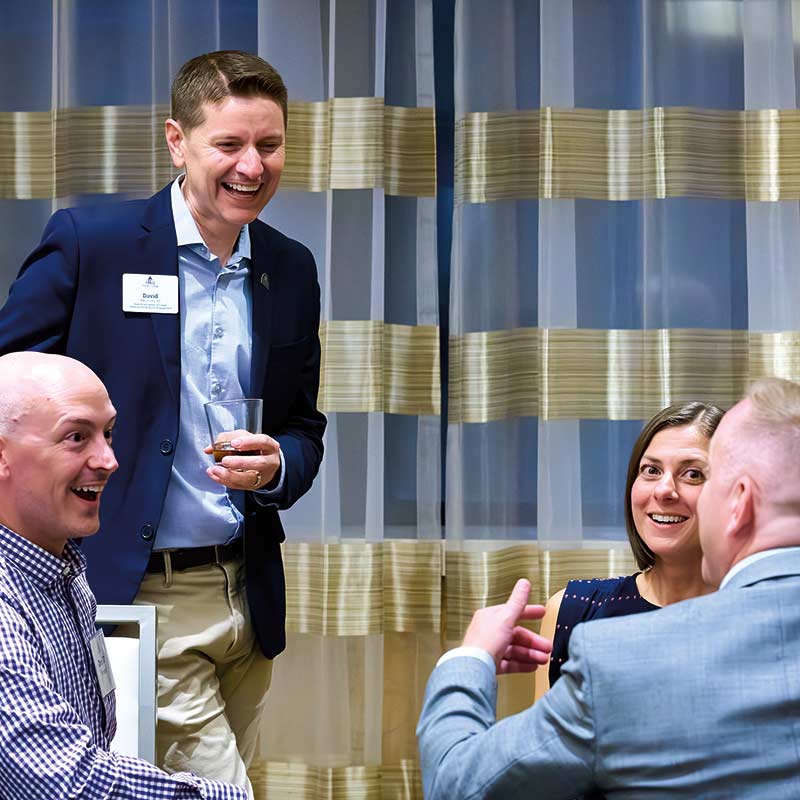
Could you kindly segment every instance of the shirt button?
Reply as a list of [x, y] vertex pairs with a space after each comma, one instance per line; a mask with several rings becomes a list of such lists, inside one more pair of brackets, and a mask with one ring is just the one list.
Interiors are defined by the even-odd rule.
[[68, 564], [63, 567], [62, 571], [62, 575], [65, 577], [69, 576], [71, 573], [71, 566]]
[[140, 531], [141, 538], [146, 541], [152, 540], [154, 536], [154, 528], [150, 523], [143, 525]]
[[161, 441], [160, 446], [160, 451], [164, 456], [171, 454], [174, 448], [171, 440], [165, 438]]
[[222, 337], [223, 333], [223, 329], [221, 326], [217, 326], [214, 332], [215, 333], [215, 337], [218, 338]]

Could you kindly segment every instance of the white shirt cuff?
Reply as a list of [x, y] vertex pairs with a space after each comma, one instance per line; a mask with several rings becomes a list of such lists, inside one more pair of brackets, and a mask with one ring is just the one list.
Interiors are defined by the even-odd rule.
[[496, 670], [496, 666], [494, 660], [490, 654], [482, 648], [475, 646], [459, 646], [444, 653], [437, 662], [437, 667], [442, 664], [451, 659], [459, 657], [470, 657], [475, 658], [483, 662], [491, 671], [494, 676]]

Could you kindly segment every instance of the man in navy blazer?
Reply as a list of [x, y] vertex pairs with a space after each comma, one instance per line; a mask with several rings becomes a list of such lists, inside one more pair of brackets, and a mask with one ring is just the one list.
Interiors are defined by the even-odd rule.
[[726, 414], [710, 442], [710, 476], [697, 503], [705, 580], [720, 591], [645, 614], [583, 623], [574, 630], [562, 679], [532, 708], [495, 723], [496, 672], [529, 671], [546, 662], [550, 643], [516, 625], [519, 619], [540, 618], [543, 607], [526, 605], [530, 584], [520, 580], [507, 603], [476, 612], [465, 637], [464, 646], [444, 655], [429, 681], [418, 730], [426, 800], [570, 798], [597, 790], [609, 798], [751, 798], [755, 800], [787, 800], [800, 797], [800, 481], [800, 385], [774, 378], [755, 383], [744, 400]]
[[[256, 219], [277, 188], [284, 162], [287, 92], [278, 72], [260, 58], [235, 50], [197, 56], [181, 68], [172, 87], [172, 119], [166, 121], [166, 137], [174, 165], [186, 173], [149, 199], [57, 211], [47, 225], [41, 243], [24, 264], [0, 315], [0, 353], [29, 349], [65, 354], [88, 364], [103, 380], [119, 413], [113, 444], [121, 469], [102, 494], [101, 535], [83, 542], [92, 589], [101, 603], [153, 602], [159, 611], [159, 760], [163, 766], [247, 785], [246, 767], [254, 753], [260, 712], [271, 675], [271, 661], [285, 646], [285, 595], [280, 546], [284, 536], [277, 510], [289, 507], [310, 488], [322, 458], [325, 419], [316, 406], [319, 377], [319, 291], [314, 260], [307, 248]], [[242, 432], [232, 444], [257, 455], [228, 456], [217, 466], [210, 457], [203, 402], [239, 397], [263, 398], [263, 431]]]

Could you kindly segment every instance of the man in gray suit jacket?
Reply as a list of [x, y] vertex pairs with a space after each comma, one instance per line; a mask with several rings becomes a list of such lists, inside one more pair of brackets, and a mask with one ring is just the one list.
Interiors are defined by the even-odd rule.
[[516, 625], [520, 619], [539, 618], [542, 607], [526, 605], [529, 582], [519, 581], [507, 603], [476, 612], [461, 647], [445, 655], [430, 678], [418, 730], [426, 800], [470, 798], [571, 798], [596, 788], [612, 798], [800, 798], [800, 385], [776, 379], [761, 380], [723, 419], [711, 442], [709, 477], [698, 504], [705, 579], [721, 587], [718, 592], [641, 615], [595, 621], [575, 628], [561, 680], [534, 707], [495, 723], [496, 672], [529, 671], [546, 661], [550, 643]]

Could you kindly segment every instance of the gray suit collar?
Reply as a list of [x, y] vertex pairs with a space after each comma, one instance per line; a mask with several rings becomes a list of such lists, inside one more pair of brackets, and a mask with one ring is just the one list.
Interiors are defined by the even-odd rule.
[[773, 554], [749, 565], [733, 576], [723, 589], [736, 588], [752, 585], [761, 581], [784, 577], [800, 575], [800, 551], [796, 549], [790, 550], [781, 549]]

